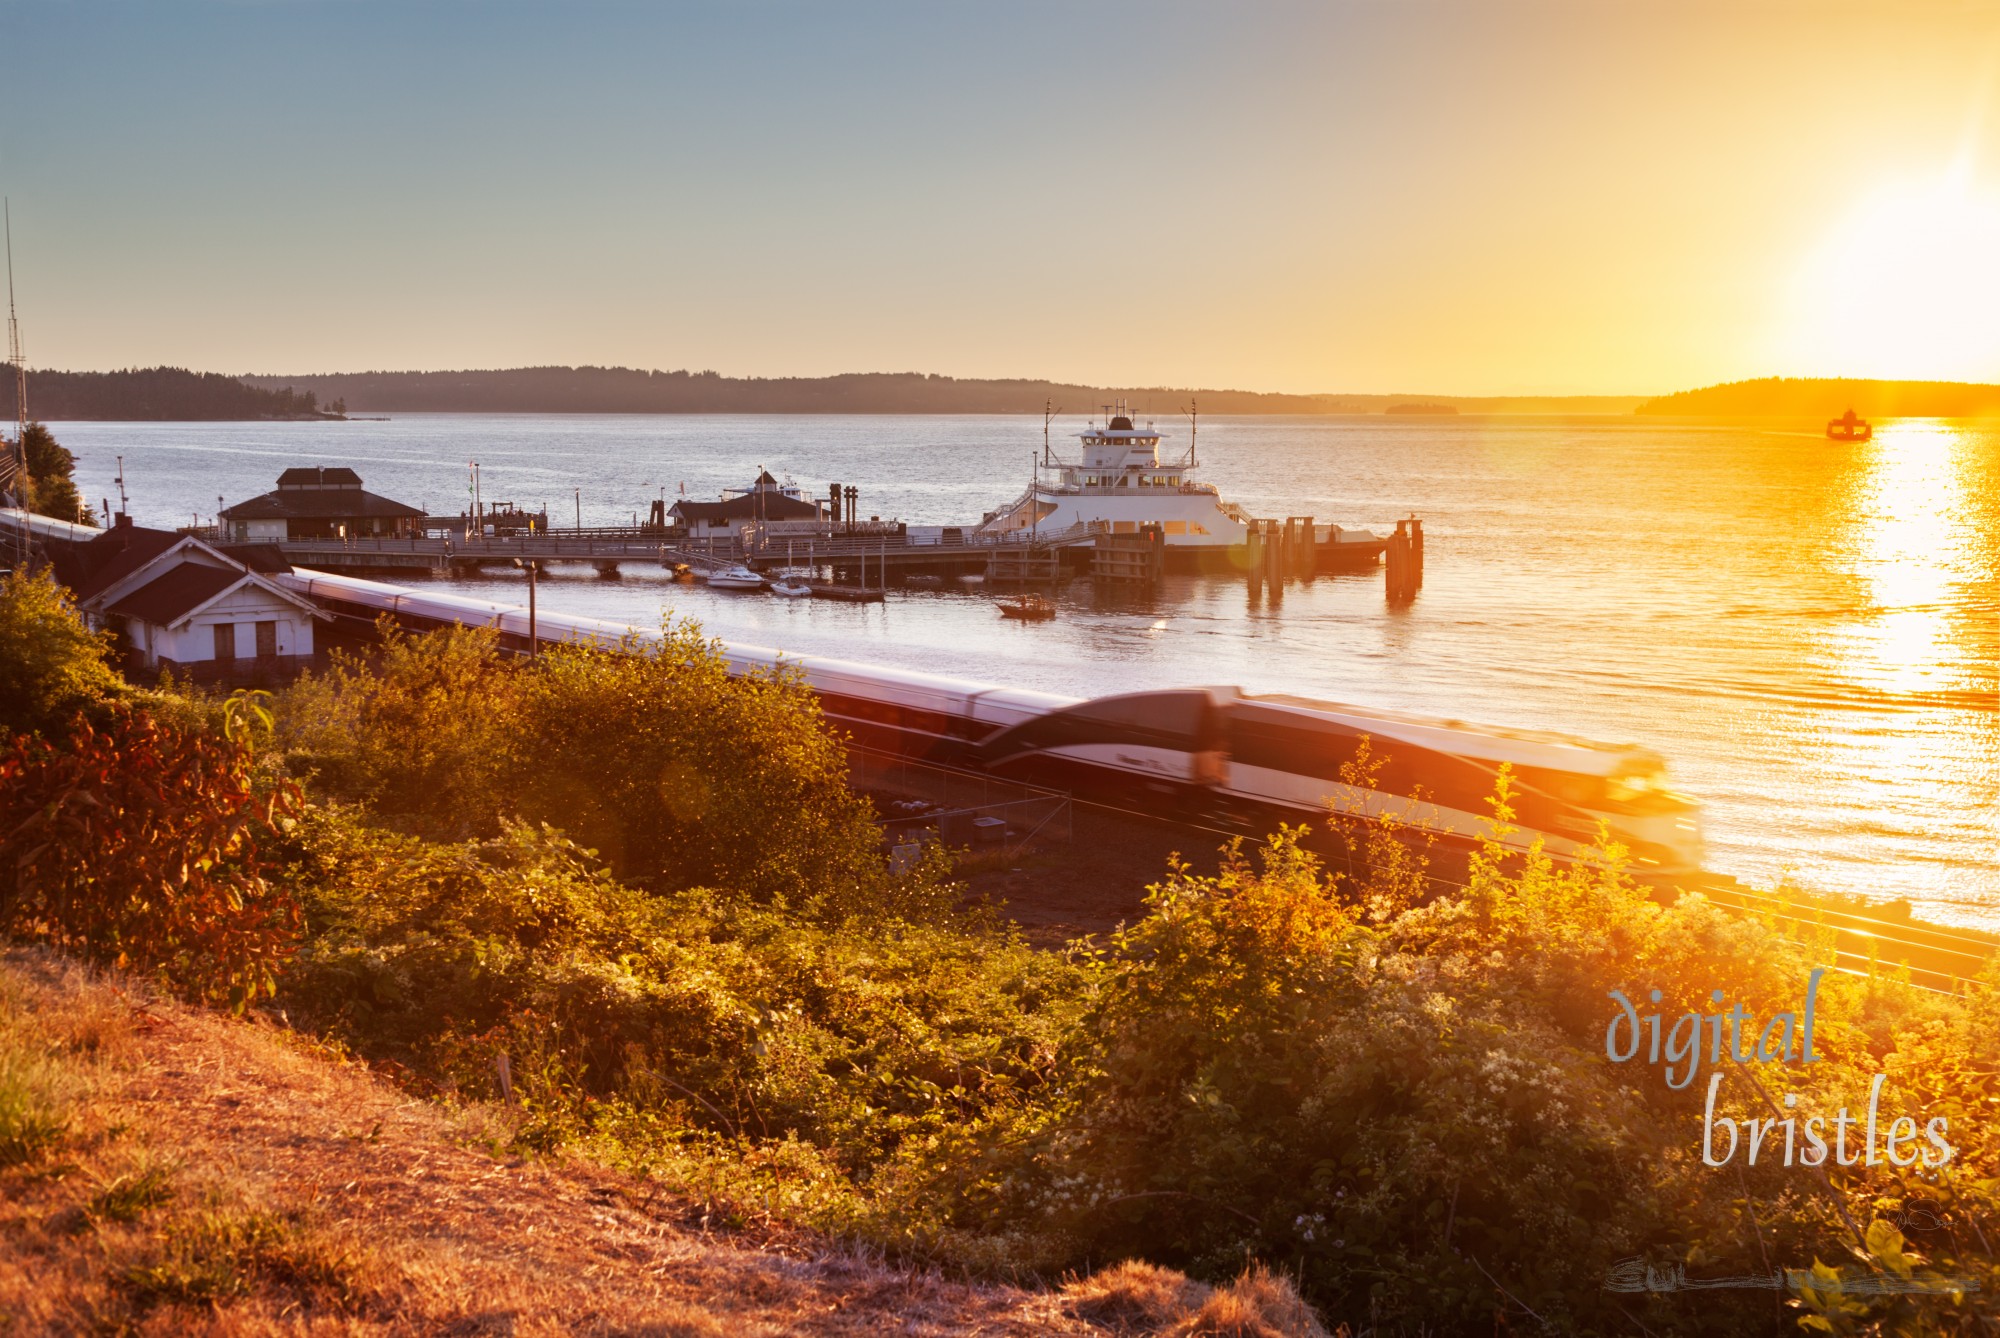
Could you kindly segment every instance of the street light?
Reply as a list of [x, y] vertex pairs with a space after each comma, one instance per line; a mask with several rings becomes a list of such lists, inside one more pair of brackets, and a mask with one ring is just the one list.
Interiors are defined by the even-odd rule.
[[518, 568], [524, 568], [528, 574], [529, 592], [529, 651], [531, 658], [538, 657], [537, 606], [537, 582], [539, 562], [517, 558], [512, 563]]

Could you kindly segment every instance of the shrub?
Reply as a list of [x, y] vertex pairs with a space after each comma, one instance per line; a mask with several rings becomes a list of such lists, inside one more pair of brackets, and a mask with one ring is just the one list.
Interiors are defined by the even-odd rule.
[[303, 678], [284, 693], [278, 713], [281, 739], [324, 790], [365, 805], [378, 820], [400, 829], [447, 840], [492, 834], [513, 808], [503, 782], [519, 742], [518, 681], [500, 654], [495, 634], [489, 629], [451, 627], [423, 635], [406, 634], [385, 618], [379, 625], [381, 645], [368, 657], [337, 651], [325, 676]]
[[560, 832], [509, 824], [494, 840], [442, 846], [363, 827], [349, 814], [317, 812], [301, 826], [293, 871], [312, 931], [279, 996], [292, 1017], [450, 1091], [496, 1095], [495, 1062], [503, 1053], [531, 1142], [598, 1141], [629, 1165], [692, 1173], [698, 1161], [732, 1160], [759, 1168], [736, 1183], [743, 1196], [809, 1180], [846, 1226], [864, 1216], [863, 1199], [893, 1201], [872, 1224], [905, 1237], [945, 1229], [984, 1142], [1040, 1121], [1079, 997], [1085, 968], [977, 923], [963, 930], [891, 920], [832, 926], [701, 890], [649, 895], [620, 884]]
[[329, 792], [363, 805], [377, 820], [435, 841], [493, 837], [510, 819], [559, 826], [596, 850], [619, 876], [663, 891], [703, 886], [815, 908], [822, 915], [939, 913], [957, 900], [934, 865], [899, 880], [888, 876], [868, 804], [848, 790], [842, 743], [823, 725], [814, 696], [791, 674], [730, 675], [715, 645], [686, 623], [670, 626], [660, 643], [633, 642], [616, 655], [574, 646], [552, 646], [534, 663], [504, 658], [490, 631], [456, 629], [414, 637], [385, 626], [382, 650], [372, 658], [341, 657], [330, 675], [295, 686], [280, 709], [287, 743]]
[[111, 636], [88, 631], [62, 587], [45, 571], [31, 573], [17, 569], [0, 581], [0, 739], [22, 732], [60, 732], [77, 711], [92, 710], [122, 695], [124, 684], [108, 664]]
[[[1625, 880], [1613, 859], [1560, 870], [1538, 854], [1506, 861], [1489, 841], [1463, 893], [1384, 915], [1381, 904], [1345, 902], [1294, 832], [1281, 833], [1255, 866], [1233, 851], [1213, 879], [1177, 867], [1151, 894], [1146, 918], [1117, 937], [1075, 1053], [1074, 1106], [1056, 1115], [994, 1199], [998, 1219], [1039, 1222], [1048, 1238], [1069, 1240], [1072, 1258], [1136, 1255], [1222, 1279], [1253, 1258], [1285, 1264], [1333, 1315], [1456, 1332], [1531, 1313], [1559, 1331], [1628, 1331], [1630, 1320], [1604, 1282], [1622, 1259], [1738, 1276], [1828, 1259], [1893, 1268], [1896, 1240], [1852, 1229], [1806, 1169], [1772, 1164], [1722, 1170], [1699, 1163], [1701, 1101], [1605, 1057], [1607, 990], [1663, 990], [1662, 1011], [1707, 1011], [1714, 986], [1762, 1017], [1798, 1006], [1811, 961], [1805, 948], [1690, 896], [1664, 907]], [[1975, 1104], [1992, 1094], [1993, 1076], [1975, 1073], [1975, 1040], [1956, 1004], [1913, 999], [1902, 986], [1829, 976], [1819, 996], [1819, 1065], [1765, 1071], [1822, 1109], [1866, 1104], [1871, 1070], [1925, 1069], [1894, 1101], [1945, 1114], [1945, 1090]], [[1993, 1278], [1973, 1247], [1991, 1213], [1992, 1152], [1974, 1117], [1954, 1189], [1936, 1189], [1970, 1229], [1951, 1262], [1960, 1277]], [[1644, 1316], [1653, 1332], [1728, 1332], [1770, 1315], [1770, 1293], [1704, 1292], [1699, 1310], [1661, 1303]], [[1862, 1220], [1918, 1190], [1877, 1167], [1835, 1171], [1840, 1196]], [[1900, 1299], [1871, 1303], [1891, 1323], [1897, 1310], [1970, 1323], [1973, 1309]], [[1750, 1095], [1733, 1073], [1728, 1092], [1739, 1114]]]
[[293, 949], [298, 927], [296, 904], [267, 884], [259, 844], [290, 822], [297, 796], [288, 786], [260, 794], [252, 781], [250, 753], [238, 743], [161, 724], [146, 713], [118, 707], [98, 726], [79, 718], [64, 748], [37, 736], [20, 736], [0, 759], [0, 932], [121, 967], [157, 972], [186, 993], [239, 1007], [273, 987], [274, 972]]

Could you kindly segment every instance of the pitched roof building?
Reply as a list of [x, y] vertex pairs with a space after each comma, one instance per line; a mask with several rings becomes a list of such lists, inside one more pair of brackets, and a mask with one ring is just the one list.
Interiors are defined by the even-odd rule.
[[421, 533], [423, 510], [363, 490], [361, 476], [347, 467], [293, 467], [282, 472], [273, 491], [223, 509], [218, 516], [229, 539], [240, 541], [328, 538], [368, 535], [400, 536]]
[[685, 530], [696, 537], [736, 533], [740, 526], [761, 524], [777, 532], [818, 530], [825, 514], [821, 503], [801, 497], [797, 488], [782, 485], [767, 471], [761, 473], [749, 489], [729, 494], [712, 503], [679, 499], [668, 513]]
[[170, 669], [185, 680], [232, 682], [283, 677], [308, 664], [314, 656], [314, 623], [329, 617], [309, 601], [272, 581], [269, 572], [290, 569], [272, 549], [252, 547], [237, 553], [190, 536], [136, 527], [123, 515], [114, 527], [82, 544], [51, 554], [56, 573], [69, 587], [91, 625], [120, 632], [138, 669]]

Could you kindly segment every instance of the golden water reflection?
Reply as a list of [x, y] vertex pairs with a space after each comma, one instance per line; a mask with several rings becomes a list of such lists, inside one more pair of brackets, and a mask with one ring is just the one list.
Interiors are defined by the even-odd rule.
[[1977, 581], [1975, 510], [1968, 492], [1974, 469], [1974, 444], [1969, 431], [1943, 422], [1908, 421], [1886, 424], [1871, 444], [1858, 448], [1866, 454], [1854, 504], [1856, 513], [1854, 572], [1865, 584], [1868, 602], [1853, 625], [1847, 668], [1858, 682], [1897, 696], [1967, 688], [1967, 626], [1966, 586]]

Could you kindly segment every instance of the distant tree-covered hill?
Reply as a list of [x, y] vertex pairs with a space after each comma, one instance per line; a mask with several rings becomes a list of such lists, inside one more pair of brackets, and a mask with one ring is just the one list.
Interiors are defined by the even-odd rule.
[[[1074, 416], [1122, 399], [1138, 414], [1166, 417], [1196, 399], [1205, 414], [1330, 414], [1379, 412], [1408, 395], [1292, 394], [1159, 387], [1109, 388], [1026, 379], [965, 379], [918, 373], [858, 373], [815, 378], [733, 378], [711, 372], [649, 371], [617, 367], [551, 367], [433, 372], [377, 372], [244, 377], [249, 384], [272, 388], [287, 386], [316, 393], [322, 401], [341, 400], [358, 412], [710, 413], [1034, 413], [1050, 401]], [[1640, 397], [1454, 398], [1442, 400], [1463, 412], [1628, 413]]]
[[[315, 391], [251, 385], [233, 377], [164, 366], [106, 372], [72, 372], [29, 370], [27, 397], [30, 418], [46, 421], [79, 420], [229, 420], [339, 417], [338, 405], [333, 412], [321, 411]], [[16, 414], [16, 379], [13, 364], [0, 364], [0, 421], [12, 421]]]
[[1833, 378], [1780, 378], [1772, 377], [1710, 386], [1650, 399], [1637, 408], [1639, 414], [1733, 417], [1738, 416], [1789, 416], [1831, 419], [1851, 407], [1864, 418], [2000, 416], [2000, 385], [1933, 381], [1899, 381]]

